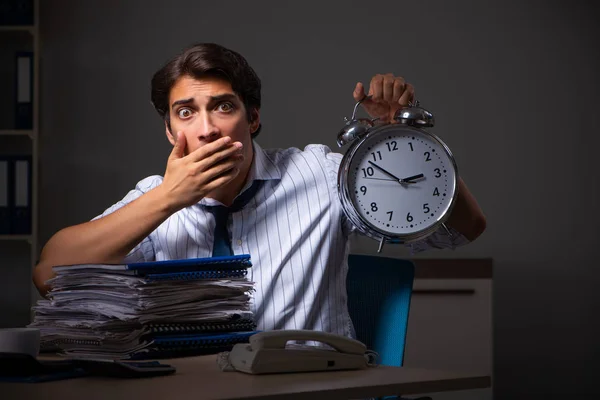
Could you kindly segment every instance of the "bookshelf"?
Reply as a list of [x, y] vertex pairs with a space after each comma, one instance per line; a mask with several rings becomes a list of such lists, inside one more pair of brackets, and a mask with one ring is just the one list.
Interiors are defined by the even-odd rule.
[[37, 27], [33, 25], [17, 26], [19, 25], [13, 25], [9, 26], [0, 26], [0, 32], [5, 31], [13, 32], [16, 31], [24, 31], [29, 32], [33, 34], [37, 29]]
[[0, 135], [18, 135], [27, 136], [33, 139], [35, 132], [34, 130], [14, 129], [9, 129], [7, 130], [0, 130]]
[[[31, 210], [31, 224], [27, 232], [12, 233], [4, 231], [0, 232], [0, 275], [2, 281], [0, 305], [3, 316], [3, 325], [16, 326], [27, 324], [31, 315], [30, 307], [40, 298], [32, 282], [32, 272], [38, 257], [38, 215], [39, 159], [39, 109], [40, 48], [39, 25], [39, 0], [21, 0], [19, 5], [25, 5], [25, 10], [30, 13], [33, 24], [20, 25], [21, 20], [15, 20], [13, 24], [7, 20], [8, 12], [0, 22], [0, 67], [1, 73], [0, 94], [3, 104], [9, 103], [8, 111], [0, 112], [0, 156], [11, 157], [17, 155], [31, 156], [28, 190], [30, 194], [29, 206]], [[31, 126], [20, 130], [16, 115], [18, 91], [16, 54], [23, 51], [32, 53], [30, 82]], [[8, 198], [11, 194], [7, 187], [0, 187], [8, 192]], [[9, 213], [14, 214], [14, 209], [9, 208]], [[12, 6], [19, 2], [11, 1]]]

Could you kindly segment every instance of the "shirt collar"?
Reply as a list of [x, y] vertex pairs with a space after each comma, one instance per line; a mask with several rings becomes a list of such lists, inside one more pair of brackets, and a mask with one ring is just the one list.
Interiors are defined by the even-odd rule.
[[279, 169], [255, 140], [252, 141], [254, 151], [254, 155], [248, 180], [246, 184], [246, 187], [250, 186], [254, 180], [281, 180], [281, 173]]

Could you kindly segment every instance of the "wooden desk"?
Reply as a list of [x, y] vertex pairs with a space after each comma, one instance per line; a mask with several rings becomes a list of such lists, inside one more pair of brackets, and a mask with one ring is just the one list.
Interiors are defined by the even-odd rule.
[[238, 372], [223, 372], [216, 366], [216, 355], [168, 360], [161, 361], [175, 366], [178, 372], [169, 376], [139, 379], [116, 379], [100, 377], [81, 378], [36, 384], [0, 383], [0, 394], [3, 399], [33, 400], [38, 399], [80, 399], [84, 400], [103, 399], [144, 399], [172, 399], [176, 400], [195, 399], [306, 399], [311, 400], [356, 399], [394, 394], [416, 394], [490, 387], [491, 377], [465, 373], [408, 368], [385, 367], [381, 366], [364, 370], [264, 375], [250, 375]]

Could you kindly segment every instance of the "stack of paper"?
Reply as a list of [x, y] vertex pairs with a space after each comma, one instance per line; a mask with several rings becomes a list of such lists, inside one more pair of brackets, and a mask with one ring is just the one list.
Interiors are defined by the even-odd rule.
[[154, 358], [212, 353], [226, 350], [236, 343], [246, 341], [256, 328], [249, 305], [253, 283], [246, 278], [247, 270], [251, 265], [249, 255], [117, 265], [102, 265], [92, 264], [54, 267], [56, 276], [47, 283], [52, 287], [47, 299], [39, 301], [34, 308], [35, 316], [31, 326], [41, 329], [43, 349], [62, 352], [70, 356], [105, 358]]

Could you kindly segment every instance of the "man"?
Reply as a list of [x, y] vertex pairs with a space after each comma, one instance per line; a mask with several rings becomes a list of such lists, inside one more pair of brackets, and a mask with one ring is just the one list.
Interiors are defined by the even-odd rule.
[[[115, 263], [213, 256], [221, 251], [214, 232], [226, 227], [229, 239], [224, 248], [235, 254], [250, 253], [253, 265], [249, 278], [257, 284], [252, 307], [260, 330], [279, 329], [313, 329], [348, 335], [353, 333], [347, 310], [345, 281], [347, 268], [348, 237], [354, 229], [343, 213], [337, 192], [337, 177], [341, 156], [323, 145], [309, 145], [305, 149], [263, 150], [253, 139], [260, 130], [260, 80], [240, 54], [215, 44], [200, 44], [188, 48], [158, 71], [152, 79], [152, 101], [157, 111], [164, 118], [167, 138], [173, 145], [164, 176], [152, 176], [144, 179], [120, 201], [91, 221], [62, 229], [51, 238], [44, 248], [34, 274], [34, 281], [42, 294], [48, 292], [44, 282], [53, 276], [52, 266], [82, 263]], [[417, 250], [433, 247], [454, 247], [474, 240], [485, 229], [485, 217], [464, 183], [460, 181], [457, 202], [448, 223], [453, 234], [451, 239], [441, 231], [413, 246]], [[362, 103], [368, 114], [388, 123], [397, 109], [407, 105], [414, 95], [414, 88], [399, 77], [389, 74], [373, 76], [369, 89], [370, 98]], [[229, 218], [217, 223], [219, 206], [229, 206]], [[365, 97], [364, 86], [358, 82], [354, 91], [355, 101]]]

